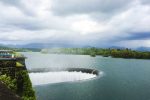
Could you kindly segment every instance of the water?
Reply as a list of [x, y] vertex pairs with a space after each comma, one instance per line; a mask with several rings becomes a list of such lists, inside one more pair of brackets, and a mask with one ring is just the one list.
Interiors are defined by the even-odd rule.
[[91, 79], [96, 77], [96, 75], [92, 74], [85, 73], [79, 72], [74, 72], [63, 71], [59, 72], [53, 72], [37, 73], [30, 73], [29, 75], [33, 85], [40, 85], [54, 83], [69, 82], [79, 81], [84, 80]]
[[103, 71], [104, 73], [103, 77], [99, 77], [91, 80], [83, 81], [72, 82], [58, 83], [52, 83], [38, 86], [34, 85], [34, 88], [36, 92], [37, 98], [39, 100], [150, 100], [150, 61], [148, 60], [127, 59], [115, 58], [96, 56], [98, 57], [92, 57], [84, 55], [61, 55], [51, 54], [29, 53], [24, 53], [28, 58], [26, 61], [27, 67], [28, 69], [39, 68], [49, 68], [52, 70], [60, 70], [64, 68], [80, 67], [83, 68], [94, 68]]

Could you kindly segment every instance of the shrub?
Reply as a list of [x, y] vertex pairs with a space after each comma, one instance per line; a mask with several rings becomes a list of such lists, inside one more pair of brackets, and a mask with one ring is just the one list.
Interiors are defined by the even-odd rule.
[[[23, 90], [22, 95], [23, 100], [36, 100], [35, 93], [32, 87], [32, 85], [27, 71], [26, 70], [22, 70], [22, 71], [17, 72], [17, 76], [21, 76], [22, 78], [22, 83], [23, 81], [22, 86]], [[18, 84], [20, 84], [19, 82]]]
[[10, 76], [4, 75], [0, 75], [0, 81], [5, 84], [8, 88], [15, 92], [16, 92], [17, 88], [16, 83], [16, 79], [12, 79]]

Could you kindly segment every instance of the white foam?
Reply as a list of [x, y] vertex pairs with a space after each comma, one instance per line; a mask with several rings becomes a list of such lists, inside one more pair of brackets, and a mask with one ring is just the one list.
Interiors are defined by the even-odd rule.
[[67, 82], [74, 81], [84, 80], [96, 77], [96, 76], [97, 75], [93, 74], [78, 72], [74, 72], [62, 71], [60, 72], [53, 72], [37, 73], [30, 73], [29, 75], [33, 85], [39, 85], [53, 83]]

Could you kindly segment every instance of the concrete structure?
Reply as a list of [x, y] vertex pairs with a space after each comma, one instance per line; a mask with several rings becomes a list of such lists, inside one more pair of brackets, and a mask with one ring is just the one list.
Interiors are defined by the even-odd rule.
[[16, 72], [20, 70], [26, 70], [25, 61], [26, 57], [22, 56], [22, 54], [19, 58], [19, 56], [15, 56], [14, 51], [10, 50], [0, 50], [0, 75], [7, 74], [10, 76], [15, 77], [16, 77]]
[[11, 50], [0, 50], [0, 58], [13, 58], [14, 56], [13, 51]]

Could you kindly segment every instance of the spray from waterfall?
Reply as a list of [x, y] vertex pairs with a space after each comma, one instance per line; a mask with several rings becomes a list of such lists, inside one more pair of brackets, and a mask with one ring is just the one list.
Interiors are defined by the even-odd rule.
[[50, 84], [54, 83], [69, 82], [76, 81], [85, 80], [89, 79], [94, 78], [98, 75], [90, 73], [84, 73], [80, 71], [81, 72], [72, 71], [74, 72], [65, 71], [61, 71], [59, 72], [49, 72], [39, 73], [41, 72], [35, 73], [30, 73], [29, 75], [33, 85], [37, 85]]

